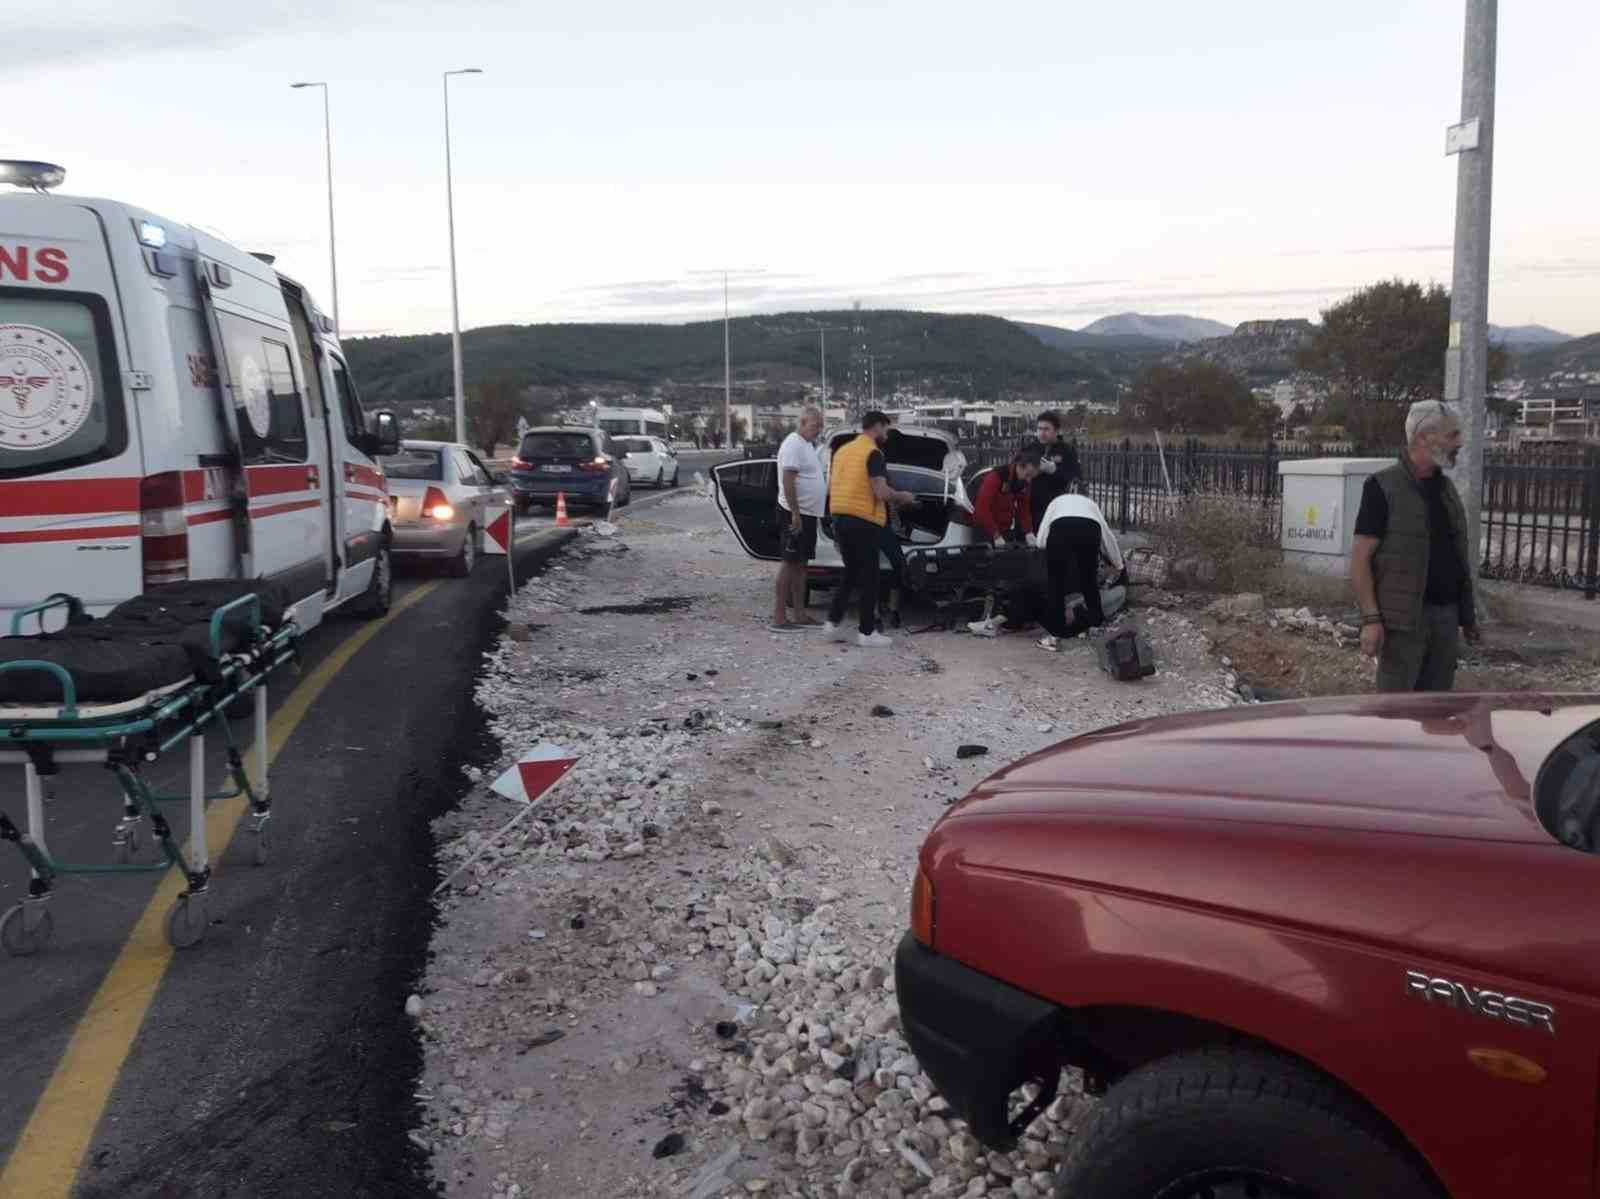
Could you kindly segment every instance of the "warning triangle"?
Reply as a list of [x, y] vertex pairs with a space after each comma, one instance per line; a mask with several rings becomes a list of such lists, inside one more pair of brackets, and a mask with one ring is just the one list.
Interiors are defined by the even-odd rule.
[[534, 802], [571, 769], [578, 759], [562, 748], [546, 741], [520, 754], [518, 760], [493, 783], [491, 789], [509, 799], [526, 803]]

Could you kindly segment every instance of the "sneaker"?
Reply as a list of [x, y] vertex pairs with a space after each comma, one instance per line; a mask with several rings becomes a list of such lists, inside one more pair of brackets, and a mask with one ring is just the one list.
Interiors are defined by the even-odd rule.
[[799, 631], [801, 626], [788, 622], [780, 623], [769, 623], [768, 627], [769, 631], [777, 633]]
[[887, 648], [892, 647], [894, 643], [893, 639], [879, 632], [875, 632], [871, 634], [858, 634], [856, 640], [857, 645], [864, 648]]
[[1043, 649], [1053, 653], [1058, 651], [1059, 644], [1058, 639], [1054, 636], [1047, 634], [1039, 639], [1036, 644]]
[[966, 626], [972, 634], [985, 637], [997, 637], [1004, 622], [1002, 618], [990, 618], [992, 619], [969, 622]]
[[826, 621], [823, 626], [823, 634], [828, 641], [841, 643], [846, 641], [848, 637], [847, 630], [831, 621]]

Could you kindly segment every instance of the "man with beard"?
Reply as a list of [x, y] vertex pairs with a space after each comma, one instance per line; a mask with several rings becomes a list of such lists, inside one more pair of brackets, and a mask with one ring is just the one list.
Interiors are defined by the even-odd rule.
[[1378, 660], [1378, 692], [1445, 691], [1453, 687], [1462, 635], [1470, 644], [1479, 641], [1465, 511], [1455, 487], [1442, 471], [1454, 465], [1462, 442], [1457, 416], [1445, 402], [1424, 400], [1410, 407], [1405, 423], [1406, 447], [1398, 462], [1367, 478], [1356, 522], [1351, 565], [1352, 584], [1361, 613], [1361, 649]]

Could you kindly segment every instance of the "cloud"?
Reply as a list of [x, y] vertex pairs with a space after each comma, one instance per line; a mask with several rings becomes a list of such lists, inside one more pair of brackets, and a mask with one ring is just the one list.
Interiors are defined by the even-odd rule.
[[1333, 257], [1437, 253], [1453, 252], [1453, 244], [1444, 243], [1397, 246], [1384, 246], [1341, 248], [1313, 248], [1279, 252], [1278, 257]]
[[321, 3], [262, 0], [251, 4], [221, 5], [209, 0], [133, 0], [127, 4], [98, 0], [61, 0], [36, 10], [41, 14], [7, 26], [8, 45], [25, 48], [12, 69], [21, 74], [55, 65], [115, 58], [122, 61], [143, 54], [226, 46], [231, 48], [254, 38], [339, 22], [351, 8], [352, 0], [327, 0]]
[[446, 265], [417, 265], [415, 266], [382, 266], [371, 268], [363, 274], [362, 281], [368, 283], [404, 282], [432, 277], [446, 271]]

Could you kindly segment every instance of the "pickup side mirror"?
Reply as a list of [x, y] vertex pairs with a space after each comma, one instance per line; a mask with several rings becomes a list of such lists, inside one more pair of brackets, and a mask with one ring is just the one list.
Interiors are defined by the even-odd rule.
[[372, 417], [372, 430], [367, 436], [368, 445], [363, 448], [373, 457], [391, 455], [397, 453], [400, 447], [400, 431], [398, 419], [395, 413], [389, 410], [380, 410]]

